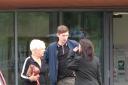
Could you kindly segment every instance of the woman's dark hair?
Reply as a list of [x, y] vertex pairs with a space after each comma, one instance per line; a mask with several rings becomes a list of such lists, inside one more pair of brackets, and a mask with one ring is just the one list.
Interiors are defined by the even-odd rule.
[[81, 39], [79, 43], [80, 43], [81, 47], [81, 55], [87, 57], [87, 59], [92, 60], [94, 55], [94, 47], [92, 43], [89, 39], [85, 38], [83, 39]]

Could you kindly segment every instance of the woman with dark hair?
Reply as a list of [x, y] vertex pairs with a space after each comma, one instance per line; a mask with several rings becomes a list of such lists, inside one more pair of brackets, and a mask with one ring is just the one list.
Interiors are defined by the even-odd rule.
[[[75, 85], [102, 85], [101, 82], [101, 76], [100, 67], [99, 60], [94, 54], [94, 47], [92, 43], [89, 39], [81, 39], [79, 43], [79, 47], [74, 48], [73, 51], [76, 53], [70, 53], [69, 56], [72, 56], [72, 60], [70, 57], [68, 60], [69, 61], [67, 67], [72, 70], [74, 70], [76, 74], [76, 78]], [[77, 52], [77, 56], [76, 54]]]

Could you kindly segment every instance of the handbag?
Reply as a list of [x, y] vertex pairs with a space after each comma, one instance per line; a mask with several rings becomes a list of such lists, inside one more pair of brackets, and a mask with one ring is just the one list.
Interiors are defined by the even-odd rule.
[[[34, 65], [29, 65], [29, 67], [27, 71], [27, 76], [31, 76], [32, 74], [37, 75], [39, 75], [40, 71], [39, 68]], [[40, 85], [39, 80], [35, 81], [37, 82], [37, 85]]]

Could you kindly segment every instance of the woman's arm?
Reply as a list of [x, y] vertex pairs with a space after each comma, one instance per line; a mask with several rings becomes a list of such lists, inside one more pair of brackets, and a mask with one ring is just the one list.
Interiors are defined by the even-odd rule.
[[28, 64], [30, 64], [28, 62], [29, 58], [30, 57], [26, 58], [23, 64], [22, 70], [21, 73], [21, 78], [23, 79], [27, 79], [28, 81], [29, 78], [26, 74], [27, 70], [29, 66]]
[[78, 63], [79, 59], [77, 54], [75, 54], [77, 53], [73, 51], [69, 51], [69, 54], [67, 58], [67, 68], [71, 70], [78, 70]]
[[[39, 77], [39, 75], [34, 75], [36, 74], [32, 73], [32, 69], [30, 69], [30, 65], [29, 60], [30, 57], [29, 57], [25, 59], [22, 69], [21, 76], [22, 79], [32, 81], [36, 81]], [[28, 75], [28, 73], [29, 73], [29, 74]]]

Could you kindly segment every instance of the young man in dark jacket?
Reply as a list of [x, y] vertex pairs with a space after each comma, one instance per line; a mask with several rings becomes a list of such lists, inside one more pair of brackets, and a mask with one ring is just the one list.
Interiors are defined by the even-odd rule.
[[45, 58], [49, 65], [49, 75], [51, 83], [51, 85], [74, 85], [75, 79], [75, 77], [74, 72], [68, 69], [67, 68], [65, 64], [67, 58], [66, 58], [68, 55], [69, 50], [71, 50], [79, 44], [76, 41], [72, 40], [70, 40], [68, 39], [69, 35], [69, 30], [67, 26], [61, 25], [59, 27], [58, 25], [57, 32], [58, 41], [56, 42], [51, 43], [48, 47], [46, 51]]

